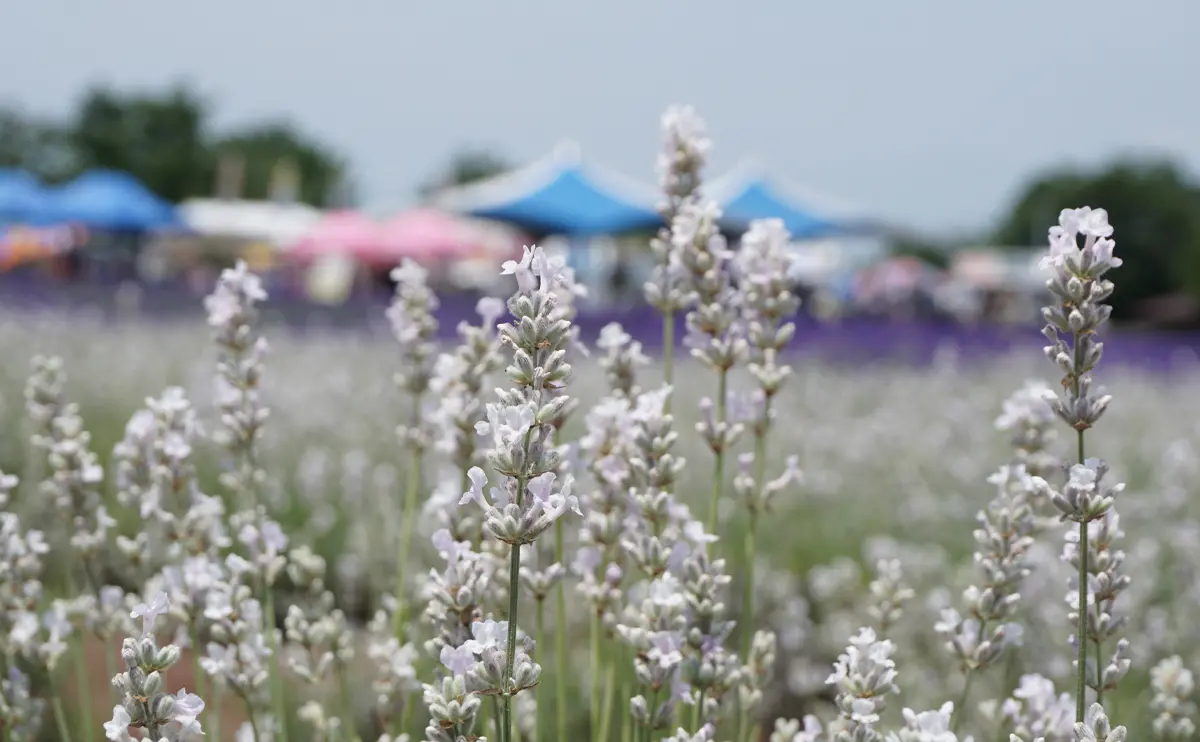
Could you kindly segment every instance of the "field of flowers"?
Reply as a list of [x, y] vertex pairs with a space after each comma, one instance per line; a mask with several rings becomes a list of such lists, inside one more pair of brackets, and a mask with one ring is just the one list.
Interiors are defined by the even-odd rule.
[[575, 285], [569, 271], [534, 248], [502, 269], [516, 284], [507, 302], [485, 299], [455, 345], [439, 345], [424, 271], [409, 263], [398, 270], [390, 342], [364, 336], [296, 334], [258, 321], [269, 298], [244, 266], [225, 272], [206, 305], [208, 325], [105, 322], [80, 316], [26, 316], [0, 324], [0, 550], [0, 740], [114, 740], [306, 740], [792, 742], [1076, 741], [1195, 737], [1192, 672], [1200, 651], [1194, 618], [1200, 610], [1200, 376], [1105, 365], [1099, 348], [1118, 265], [1104, 211], [1067, 210], [1052, 230], [1047, 262], [1055, 271], [1045, 344], [983, 366], [792, 363], [784, 232], [778, 222], [755, 223], [735, 255], [724, 248], [697, 177], [708, 144], [687, 109], [665, 117], [664, 212], [672, 226], [654, 241], [662, 262], [646, 297], [668, 317], [687, 311], [683, 327], [664, 320], [665, 337], [683, 336], [691, 353], [652, 359], [616, 325], [585, 344], [573, 328]]

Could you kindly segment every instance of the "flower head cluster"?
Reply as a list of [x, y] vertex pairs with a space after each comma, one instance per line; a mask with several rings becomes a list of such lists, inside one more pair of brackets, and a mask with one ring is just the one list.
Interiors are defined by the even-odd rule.
[[651, 242], [651, 248], [658, 262], [650, 280], [645, 285], [645, 295], [648, 302], [665, 314], [673, 315], [689, 304], [685, 272], [673, 234], [674, 219], [686, 208], [699, 200], [703, 176], [703, 169], [712, 145], [705, 132], [705, 124], [690, 106], [672, 106], [662, 117], [663, 146], [658, 161], [660, 188], [664, 198], [659, 210], [668, 226], [661, 229]]
[[5, 676], [0, 677], [0, 724], [13, 742], [32, 742], [39, 739], [46, 702], [34, 694], [29, 676], [24, 673], [16, 666], [11, 666]]
[[875, 577], [868, 585], [870, 600], [867, 612], [875, 622], [880, 634], [886, 635], [891, 627], [902, 618], [904, 605], [915, 596], [915, 592], [904, 579], [902, 562], [898, 559], [880, 559], [876, 562]]
[[[391, 278], [395, 283], [395, 295], [386, 315], [401, 351], [401, 371], [395, 376], [398, 384], [413, 400], [418, 400], [428, 391], [433, 371], [433, 361], [436, 350], [435, 342], [438, 326], [434, 313], [438, 306], [438, 300], [427, 284], [427, 271], [411, 259], [407, 258], [391, 272]], [[412, 424], [401, 430], [406, 446], [412, 450], [423, 451], [428, 445], [428, 434], [420, 423], [421, 409], [415, 405], [412, 414]]]
[[1015, 452], [1013, 464], [1020, 464], [1032, 476], [1046, 477], [1059, 466], [1057, 458], [1050, 450], [1058, 436], [1054, 426], [1055, 414], [1047, 399], [1051, 391], [1042, 381], [1029, 381], [1004, 401], [1001, 415], [995, 421], [995, 427], [999, 430], [1010, 432], [1010, 442]]
[[250, 571], [250, 566], [242, 560], [230, 557], [233, 568], [227, 580], [214, 581], [206, 593], [206, 603], [203, 615], [207, 635], [211, 638], [200, 661], [201, 667], [217, 687], [231, 690], [242, 700], [260, 730], [273, 723], [267, 683], [270, 677], [270, 660], [274, 653], [272, 647], [278, 644], [277, 639], [268, 637], [268, 632], [278, 632], [274, 626], [268, 624], [259, 601], [252, 597], [252, 589], [239, 581]]
[[70, 514], [70, 521], [60, 521], [60, 525], [70, 523], [67, 538], [77, 557], [84, 560], [95, 557], [107, 544], [116, 521], [108, 514], [100, 490], [104, 475], [99, 459], [90, 447], [91, 436], [85, 429], [76, 404], [66, 404], [53, 421], [51, 437], [42, 440], [49, 443], [47, 459], [51, 475], [41, 483], [42, 492], [51, 500], [56, 512]]
[[507, 643], [510, 625], [509, 621], [496, 621], [489, 619], [471, 623], [471, 637], [458, 647], [446, 646], [442, 648], [439, 659], [443, 665], [456, 675], [466, 677], [469, 692], [485, 695], [515, 696], [522, 691], [532, 689], [538, 684], [541, 672], [540, 666], [531, 659], [536, 646], [530, 637], [524, 635], [515, 649], [511, 669], [506, 666]]
[[145, 525], [132, 537], [117, 535], [116, 544], [129, 564], [139, 569], [139, 575], [143, 580], [165, 568], [178, 564], [188, 557], [200, 554], [214, 554], [230, 545], [224, 517], [226, 508], [220, 498], [206, 495], [199, 489], [192, 449], [203, 434], [194, 409], [181, 388], [173, 387], [165, 390], [161, 397], [146, 399], [147, 407], [135, 413], [127, 425], [123, 439], [113, 449], [118, 500], [123, 506], [136, 508]]
[[669, 107], [662, 117], [662, 149], [658, 155], [657, 166], [660, 189], [665, 198], [660, 210], [670, 220], [679, 210], [680, 205], [696, 195], [702, 185], [703, 169], [713, 144], [707, 135], [705, 123], [691, 106], [677, 105]]
[[750, 643], [750, 650], [740, 674], [740, 684], [738, 688], [738, 699], [743, 712], [749, 714], [755, 713], [763, 704], [776, 660], [777, 640], [774, 632], [761, 630], [755, 632]]
[[743, 319], [740, 315], [742, 297], [733, 284], [733, 254], [719, 228], [721, 210], [714, 201], [685, 204], [672, 223], [671, 240], [684, 271], [687, 289], [687, 340], [693, 355], [708, 367], [718, 371], [726, 371], [734, 366], [744, 352]]
[[66, 404], [65, 393], [66, 376], [61, 357], [37, 355], [31, 360], [32, 372], [27, 380], [24, 392], [26, 413], [33, 426], [31, 437], [34, 444], [42, 448], [49, 448], [53, 432], [53, 422], [60, 414]]
[[455, 540], [446, 528], [433, 533], [432, 544], [446, 563], [441, 570], [432, 569], [424, 583], [422, 596], [425, 602], [423, 620], [432, 636], [425, 644], [425, 649], [430, 658], [437, 659], [445, 647], [459, 647], [471, 638], [469, 628], [473, 623], [484, 620], [483, 606], [496, 596], [492, 579], [499, 567], [499, 561], [491, 553], [474, 551], [469, 542]]
[[559, 393], [570, 376], [571, 366], [565, 359], [571, 323], [555, 316], [559, 301], [554, 290], [559, 275], [539, 247], [527, 248], [521, 263], [508, 261], [503, 272], [516, 276], [519, 289], [507, 303], [515, 321], [501, 326], [501, 342], [512, 349], [513, 359], [507, 370], [513, 386], [510, 390], [498, 389], [499, 402], [487, 404], [487, 420], [476, 424], [479, 434], [493, 438], [488, 460], [493, 470], [506, 478], [503, 488], [488, 487], [487, 475], [477, 466], [468, 471], [472, 488], [462, 496], [461, 505], [473, 501], [484, 509], [486, 532], [508, 545], [531, 543], [569, 509], [578, 511], [577, 499], [571, 492], [574, 477], [557, 475], [562, 455], [550, 444], [554, 424], [571, 399]]
[[[734, 622], [726, 618], [725, 597], [731, 579], [726, 572], [724, 559], [710, 559], [703, 543], [691, 547], [680, 568], [680, 588], [686, 605], [682, 652], [685, 660], [681, 675], [684, 682], [702, 697], [706, 707], [701, 709], [704, 720], [715, 720], [722, 699], [741, 684], [742, 667], [736, 654], [726, 649], [725, 644], [734, 627]], [[772, 634], [766, 641], [773, 645], [774, 639]], [[699, 529], [700, 523], [693, 521]]]
[[899, 731], [890, 733], [886, 736], [887, 742], [957, 742], [957, 736], [951, 727], [954, 714], [954, 703], [946, 702], [936, 711], [915, 712], [905, 707], [902, 711], [905, 724]]
[[335, 607], [334, 594], [325, 587], [325, 560], [305, 546], [293, 550], [289, 555], [287, 569], [291, 584], [302, 592], [302, 603], [289, 604], [284, 621], [285, 636], [291, 646], [301, 649], [288, 657], [288, 666], [302, 679], [311, 684], [317, 684], [343, 675], [354, 656], [353, 636], [343, 611]]
[[790, 236], [780, 219], [755, 220], [743, 238], [735, 260], [738, 292], [741, 296], [750, 361], [747, 367], [756, 380], [761, 391], [768, 399], [777, 393], [791, 372], [790, 365], [779, 363], [779, 354], [795, 334], [795, 325], [790, 321], [799, 307], [800, 301], [792, 292], [790, 273], [794, 256], [788, 251]]
[[257, 334], [258, 304], [268, 297], [259, 278], [248, 270], [244, 262], [239, 261], [235, 267], [222, 272], [213, 293], [205, 301], [209, 324], [213, 329], [218, 354], [215, 402], [220, 414], [221, 428], [214, 432], [214, 438], [227, 452], [231, 460], [222, 480], [238, 497], [242, 508], [252, 510], [257, 505], [257, 491], [264, 474], [259, 468], [254, 453], [269, 413], [261, 397], [260, 384], [263, 372], [263, 361], [268, 351], [267, 340]]
[[1013, 691], [1012, 696], [1001, 705], [1000, 710], [1011, 731], [1011, 738], [1028, 742], [1042, 738], [1048, 742], [1067, 742], [1073, 738], [1075, 704], [1069, 693], [1057, 693], [1053, 681], [1038, 674], [1028, 674], [1021, 677], [1017, 688]]
[[482, 703], [480, 695], [468, 692], [466, 676], [461, 674], [453, 674], [442, 679], [440, 683], [424, 685], [422, 698], [430, 713], [430, 721], [425, 730], [425, 739], [429, 742], [465, 742], [470, 739], [479, 742], [486, 742], [486, 738], [472, 734]]
[[643, 351], [641, 343], [635, 340], [617, 323], [610, 323], [601, 330], [596, 346], [604, 353], [600, 358], [600, 365], [605, 372], [611, 393], [615, 396], [627, 399], [634, 399], [640, 391], [636, 385], [636, 372], [638, 367], [646, 365], [650, 361]]
[[382, 606], [368, 623], [368, 635], [367, 656], [376, 668], [376, 676], [372, 683], [372, 689], [375, 695], [375, 715], [384, 727], [399, 719], [404, 705], [408, 703], [410, 694], [421, 690], [415, 665], [418, 659], [418, 650], [412, 643], [403, 643], [395, 636], [394, 625], [398, 601], [392, 596], [385, 596]]
[[891, 659], [896, 647], [888, 640], [879, 640], [871, 628], [862, 628], [838, 658], [826, 683], [834, 687], [836, 693], [835, 702], [840, 713], [839, 725], [834, 738], [840, 742], [866, 742], [879, 739], [880, 735], [873, 727], [878, 723], [889, 694], [897, 693], [895, 662]]
[[[1088, 686], [1102, 693], [1115, 689], [1117, 684], [1127, 673], [1131, 665], [1128, 640], [1119, 637], [1128, 621], [1128, 616], [1122, 615], [1116, 610], [1116, 600], [1130, 584], [1131, 578], [1121, 572], [1127, 555], [1116, 544], [1124, 534], [1120, 527], [1120, 519], [1115, 509], [1109, 509], [1103, 518], [1087, 523], [1087, 549], [1085, 566], [1087, 577], [1086, 634], [1083, 640], [1097, 647], [1097, 653], [1088, 656], [1086, 677]], [[1066, 533], [1062, 559], [1078, 571], [1080, 566], [1079, 532], [1072, 530]], [[1069, 619], [1077, 624], [1079, 620], [1079, 599], [1078, 584], [1073, 584], [1068, 589], [1066, 598], [1071, 608]], [[1113, 639], [1117, 640], [1110, 659], [1100, 672], [1094, 667], [1100, 649]]]
[[157, 618], [168, 611], [168, 596], [161, 592], [148, 604], [138, 604], [132, 613], [133, 617], [143, 619], [143, 630], [140, 639], [126, 638], [123, 643], [121, 655], [127, 669], [113, 677], [112, 683], [122, 695], [122, 703], [114, 707], [112, 719], [104, 725], [106, 738], [114, 742], [129, 742], [135, 738], [128, 732], [131, 727], [143, 730], [142, 738], [156, 742], [194, 742], [204, 736], [198, 718], [205, 706], [201, 697], [181, 689], [175, 696], [164, 690], [166, 671], [179, 661], [180, 649], [173, 645], [158, 648], [154, 636], [154, 626]]
[[1003, 467], [987, 481], [996, 486], [996, 494], [985, 510], [976, 515], [977, 527], [973, 533], [976, 544], [974, 562], [983, 580], [967, 588], [962, 595], [967, 613], [966, 620], [953, 608], [944, 609], [936, 629], [966, 672], [982, 670], [992, 665], [1008, 646], [1019, 643], [1023, 628], [1012, 620], [1019, 602], [1021, 582], [1031, 573], [1029, 552], [1034, 543], [1036, 521], [1028, 496], [1032, 489], [1032, 481], [1019, 464]]
[[438, 434], [434, 445], [460, 472], [485, 463], [475, 429], [476, 424], [484, 419], [483, 386], [489, 375], [503, 364], [495, 328], [497, 321], [504, 311], [504, 303], [498, 299], [487, 297], [478, 302], [476, 310], [481, 319], [478, 326], [462, 322], [457, 329], [460, 342], [453, 351], [440, 355], [434, 365], [430, 388], [439, 399], [431, 420]]
[[[20, 648], [9, 643], [14, 635], [14, 628], [20, 617], [36, 610], [43, 594], [43, 586], [41, 580], [45, 558], [51, 549], [42, 532], [37, 530], [25, 530], [18, 515], [14, 512], [2, 511], [0, 515], [0, 649], [5, 656], [20, 654]], [[0, 473], [0, 494], [4, 494], [17, 485], [17, 477]]]
[[755, 453], [746, 452], [738, 456], [739, 469], [733, 480], [734, 491], [738, 497], [752, 513], [758, 514], [770, 511], [774, 502], [780, 494], [803, 482], [803, 474], [799, 467], [799, 456], [789, 455], [785, 460], [784, 470], [776, 478], [759, 483], [756, 468], [759, 459]]
[[1150, 707], [1156, 714], [1153, 724], [1153, 731], [1160, 739], [1171, 742], [1192, 739], [1196, 733], [1195, 719], [1197, 708], [1194, 700], [1195, 684], [1192, 672], [1184, 667], [1182, 658], [1176, 655], [1162, 660], [1151, 671], [1151, 684], [1154, 694]]
[[686, 603], [678, 579], [668, 573], [647, 584], [644, 596], [639, 604], [631, 603], [621, 621], [616, 627], [617, 635], [633, 649], [635, 677], [648, 694], [636, 694], [630, 701], [629, 709], [635, 723], [653, 732], [668, 728], [679, 701], [690, 697], [690, 690], [679, 675], [683, 661], [683, 633], [686, 627]]
[[1122, 726], [1112, 727], [1110, 722], [1101, 704], [1095, 702], [1087, 709], [1084, 721], [1074, 723], [1074, 736], [1075, 742], [1124, 742], [1127, 736], [1126, 727]]
[[813, 715], [806, 715], [802, 724], [800, 720], [779, 718], [775, 722], [775, 726], [769, 738], [769, 742], [819, 742], [825, 739], [825, 731], [819, 719]]
[[[1044, 308], [1043, 315], [1048, 323], [1042, 332], [1051, 343], [1045, 349], [1046, 356], [1062, 370], [1064, 395], [1050, 394], [1053, 411], [1078, 432], [1092, 427], [1108, 407], [1110, 396], [1093, 392], [1091, 373], [1100, 359], [1104, 346], [1094, 336], [1111, 314], [1111, 307], [1103, 303], [1113, 292], [1113, 284], [1105, 277], [1109, 270], [1121, 266], [1121, 260], [1113, 256], [1115, 243], [1111, 238], [1113, 232], [1104, 209], [1064, 209], [1059, 218], [1059, 225], [1049, 229], [1050, 251], [1040, 264], [1055, 271], [1047, 285], [1056, 302]], [[1073, 340], [1069, 346], [1065, 340], [1066, 336]]]

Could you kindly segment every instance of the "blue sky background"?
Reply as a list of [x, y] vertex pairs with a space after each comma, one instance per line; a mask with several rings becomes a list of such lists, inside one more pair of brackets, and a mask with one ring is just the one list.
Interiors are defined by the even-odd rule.
[[693, 103], [709, 123], [715, 146], [710, 174], [716, 175], [745, 156], [756, 156], [780, 175], [909, 226], [941, 231], [984, 228], [997, 218], [1024, 180], [1043, 168], [1065, 163], [1090, 165], [1130, 151], [1169, 154], [1193, 170], [1200, 161], [1200, 4], [1192, 0], [1129, 0], [964, 2], [960, 0], [863, 0], [846, 2], [691, 0], [442, 0], [201, 0], [0, 0], [0, 99], [42, 114], [65, 114], [86, 84], [104, 81], [120, 86], [158, 86], [187, 77], [213, 100], [221, 126], [272, 116], [289, 118], [349, 156], [365, 202], [403, 204], [460, 147], [491, 146], [517, 162], [538, 157], [564, 136], [578, 139], [586, 156], [652, 181], [659, 114], [671, 102]]

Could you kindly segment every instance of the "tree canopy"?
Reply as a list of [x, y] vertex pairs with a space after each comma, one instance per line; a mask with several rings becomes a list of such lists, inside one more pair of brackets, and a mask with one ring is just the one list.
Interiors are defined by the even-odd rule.
[[1171, 294], [1186, 294], [1200, 298], [1200, 186], [1169, 161], [1141, 161], [1122, 160], [1096, 172], [1065, 170], [1044, 174], [1026, 186], [993, 235], [997, 244], [1015, 246], [1044, 244], [1047, 226], [1057, 223], [1058, 213], [1065, 207], [1089, 206], [1105, 208], [1114, 227], [1118, 254], [1125, 264], [1112, 276], [1118, 287], [1111, 300], [1115, 318], [1129, 318], [1135, 315], [1139, 304], [1148, 298]]
[[128, 93], [104, 86], [91, 88], [81, 98], [72, 114], [64, 121], [40, 120], [14, 107], [0, 108], [0, 166], [21, 167], [49, 182], [61, 182], [93, 167], [128, 171], [160, 196], [174, 202], [213, 194], [220, 159], [235, 155], [244, 171], [242, 197], [259, 199], [269, 197], [272, 175], [282, 163], [295, 170], [298, 178], [297, 200], [323, 207], [347, 188], [348, 169], [342, 157], [330, 147], [312, 139], [287, 124], [269, 121], [222, 132], [213, 131], [210, 104], [190, 87], [180, 84], [163, 91]]

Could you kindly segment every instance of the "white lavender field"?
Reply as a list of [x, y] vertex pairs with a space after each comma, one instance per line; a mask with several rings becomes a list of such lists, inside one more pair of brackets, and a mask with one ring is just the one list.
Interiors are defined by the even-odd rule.
[[[1048, 430], [1047, 453], [1067, 458], [1071, 441], [1065, 426], [1034, 413], [1027, 396], [1004, 402], [1030, 378], [1053, 382], [1053, 368], [1033, 348], [1028, 356], [981, 368], [836, 367], [799, 365], [776, 405], [783, 423], [772, 429], [767, 470], [780, 471], [787, 456], [798, 456], [804, 482], [776, 497], [756, 539], [756, 628], [775, 630], [779, 641], [760, 712], [764, 717], [834, 714], [824, 682], [834, 660], [859, 626], [875, 626], [894, 642], [900, 696], [892, 703], [892, 724], [901, 705], [922, 710], [960, 699], [964, 673], [936, 627], [946, 607], [963, 609], [962, 590], [985, 579], [973, 562], [975, 514], [998, 495], [987, 479], [1022, 456], [1011, 444], [1031, 425]], [[353, 667], [354, 705], [364, 740], [375, 733], [371, 683], [385, 675], [367, 655], [368, 619], [395, 583], [408, 456], [395, 431], [409, 409], [392, 379], [399, 357], [395, 345], [365, 338], [306, 338], [271, 334], [262, 394], [271, 413], [260, 440], [263, 501], [288, 535], [288, 550], [308, 546], [328, 564], [327, 583], [360, 651]], [[1153, 718], [1149, 668], [1178, 653], [1187, 668], [1200, 661], [1200, 643], [1192, 618], [1199, 609], [1200, 528], [1194, 494], [1200, 470], [1200, 376], [1167, 379], [1116, 368], [1102, 375], [1115, 401], [1090, 440], [1128, 489], [1122, 494], [1124, 572], [1134, 578], [1117, 605], [1134, 666], [1110, 701], [1110, 713], [1137, 733], [1149, 733]], [[38, 471], [40, 459], [27, 441], [35, 422], [26, 411], [27, 357], [57, 355], [66, 373], [60, 399], [79, 405], [93, 451], [109, 473], [103, 497], [128, 538], [142, 529], [137, 503], [119, 505], [113, 451], [126, 435], [127, 422], [167, 387], [182, 387], [207, 432], [221, 427], [213, 402], [214, 354], [205, 327], [147, 324], [108, 327], [97, 321], [44, 317], [0, 324], [0, 345], [6, 352], [0, 396], [0, 470], [18, 474]], [[1060, 561], [1065, 523], [1038, 530], [1014, 619], [1026, 628], [998, 665], [973, 682], [970, 703], [1000, 702], [1004, 708], [973, 711], [972, 727], [994, 734], [1026, 724], [1038, 735], [1069, 735], [1074, 710], [1032, 679], [1033, 672], [1070, 689], [1067, 566]], [[675, 492], [698, 513], [707, 513], [712, 479], [710, 450], [694, 431], [700, 398], [714, 393], [715, 375], [690, 362], [677, 370], [678, 454], [688, 461]], [[455, 505], [429, 495], [435, 487], [457, 488], [460, 473], [444, 460], [427, 468], [410, 572], [415, 600], [423, 571], [440, 563], [429, 538], [443, 524], [436, 509]], [[726, 558], [731, 584], [722, 592], [732, 619], [739, 621], [746, 576], [744, 509], [728, 481], [717, 553]], [[598, 359], [578, 363], [571, 387], [583, 404], [567, 428], [568, 441], [586, 432], [587, 410], [610, 392]], [[576, 573], [567, 574], [569, 667], [587, 667], [589, 620]], [[138, 569], [121, 555], [114, 534], [96, 561], [99, 580], [137, 592]], [[220, 448], [200, 439], [188, 457], [198, 469], [201, 492], [222, 495]], [[570, 672], [569, 735], [587, 737], [589, 676]], [[55, 524], [54, 499], [34, 487], [16, 488], [8, 507], [40, 512], [39, 522]], [[75, 627], [103, 638], [114, 656], [128, 621], [110, 605], [103, 625]], [[64, 656], [40, 692], [74, 694], [73, 649]], [[66, 549], [46, 561], [61, 574], [50, 578], [41, 611], [62, 593]], [[628, 664], [617, 671], [622, 683], [632, 682], [632, 664], [606, 631], [603, 653]], [[663, 377], [661, 362], [636, 368], [638, 384], [654, 389]], [[567, 551], [577, 553], [583, 520], [566, 519]], [[538, 697], [552, 712], [556, 681], [538, 688]], [[5, 572], [5, 601], [20, 595], [13, 572]], [[289, 739], [317, 738], [296, 721]], [[115, 702], [115, 690], [98, 681], [94, 693]], [[879, 609], [896, 602], [901, 613], [885, 620]], [[290, 677], [294, 706], [303, 698], [297, 677]], [[280, 615], [295, 596], [281, 588]], [[413, 622], [418, 647], [428, 627]], [[229, 716], [246, 718], [231, 697]], [[734, 389], [751, 386], [739, 373]], [[415, 713], [410, 731], [424, 726]], [[486, 611], [502, 617], [503, 605]]]
[[[798, 361], [786, 351], [794, 303], [783, 280], [786, 237], [775, 222], [755, 224], [734, 256], [715, 233], [716, 214], [696, 195], [694, 121], [669, 115], [664, 184], [672, 226], [654, 243], [664, 262], [647, 294], [658, 307], [685, 309], [693, 359], [649, 359], [615, 327], [588, 349], [572, 334], [572, 276], [536, 249], [503, 268], [516, 285], [507, 305], [487, 300], [459, 346], [436, 348], [424, 272], [405, 265], [390, 316], [396, 339], [294, 336], [256, 321], [266, 296], [244, 267], [226, 272], [207, 304], [208, 326], [97, 323], [76, 317], [25, 318], [0, 325], [0, 460], [5, 554], [0, 569], [3, 740], [95, 740], [306, 740], [790, 742], [1068, 741], [1195, 737], [1192, 668], [1200, 658], [1200, 520], [1194, 494], [1200, 470], [1200, 375], [1153, 376], [1096, 361], [1117, 261], [1103, 211], [1067, 210], [1051, 233], [1053, 363], [1040, 350], [980, 367], [843, 367]], [[1076, 667], [1073, 636], [1081, 634], [1085, 661]]]

